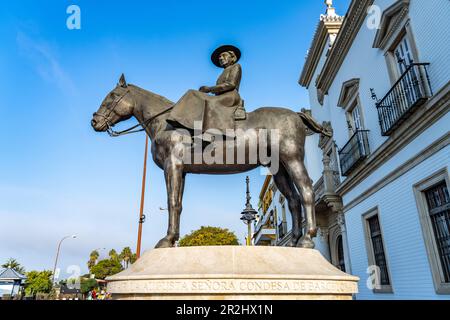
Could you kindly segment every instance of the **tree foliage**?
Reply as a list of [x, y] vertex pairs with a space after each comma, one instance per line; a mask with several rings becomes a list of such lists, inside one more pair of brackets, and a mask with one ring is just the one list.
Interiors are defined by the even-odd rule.
[[111, 260], [119, 260], [119, 256], [116, 250], [115, 249], [111, 249], [109, 252], [109, 254], [108, 254]]
[[97, 288], [98, 285], [96, 280], [95, 279], [87, 278], [81, 278], [80, 285], [80, 289], [81, 293], [86, 294], [92, 290], [92, 289]]
[[90, 257], [87, 263], [89, 270], [96, 264], [97, 260], [99, 257], [99, 252], [97, 250], [93, 250], [90, 254]]
[[43, 293], [47, 294], [51, 292], [52, 288], [52, 271], [31, 271], [26, 274], [25, 291], [27, 296], [33, 295], [33, 296], [39, 293]]
[[95, 278], [100, 279], [104, 279], [109, 276], [111, 276], [120, 272], [124, 269], [123, 268], [119, 260], [120, 259], [106, 259], [100, 261], [94, 266], [91, 269], [91, 273], [95, 275]]
[[9, 258], [5, 263], [0, 266], [3, 268], [10, 268], [21, 274], [25, 275], [25, 270], [23, 266], [15, 259], [13, 258]]
[[124, 247], [120, 255], [119, 254], [120, 261], [121, 259], [124, 263], [124, 268], [128, 268], [129, 264], [132, 263], [131, 261], [133, 257], [133, 255], [132, 251], [130, 247]]
[[235, 245], [239, 245], [239, 242], [235, 234], [227, 229], [217, 228], [219, 227], [202, 226], [199, 230], [193, 231], [189, 234], [185, 236], [179, 241], [179, 245], [183, 247], [192, 246], [218, 246]]
[[109, 258], [101, 261], [109, 260], [114, 261], [110, 263], [102, 262], [102, 266], [96, 267], [98, 264], [99, 253], [97, 250], [93, 250], [90, 254], [89, 259], [87, 263], [90, 273], [96, 275], [101, 274], [102, 276], [105, 272], [101, 270], [107, 268], [112, 268], [111, 266], [121, 265], [122, 270], [129, 267], [129, 265], [134, 263], [137, 259], [136, 254], [132, 252], [131, 247], [124, 247], [119, 255], [115, 249], [111, 249], [108, 254]]

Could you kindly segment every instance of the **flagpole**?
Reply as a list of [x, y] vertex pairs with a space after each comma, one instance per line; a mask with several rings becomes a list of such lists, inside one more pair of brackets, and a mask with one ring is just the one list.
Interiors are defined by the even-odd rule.
[[145, 145], [144, 164], [143, 169], [142, 186], [141, 195], [140, 208], [139, 221], [138, 236], [136, 254], [137, 258], [141, 257], [140, 256], [141, 250], [142, 226], [144, 222], [144, 212], [143, 214], [144, 208], [145, 189], [146, 183], [146, 169], [147, 165], [148, 143], [148, 137], [146, 133], [145, 136], [145, 140], [146, 138]]

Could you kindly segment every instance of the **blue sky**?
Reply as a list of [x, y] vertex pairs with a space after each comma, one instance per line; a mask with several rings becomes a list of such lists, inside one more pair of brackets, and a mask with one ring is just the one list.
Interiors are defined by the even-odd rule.
[[[143, 134], [114, 139], [104, 134], [95, 133], [90, 126], [91, 114], [96, 111], [105, 95], [115, 86], [121, 73], [126, 73], [127, 81], [177, 101], [188, 89], [214, 84], [220, 72], [209, 60], [210, 53], [220, 44], [228, 43], [238, 45], [242, 51], [243, 78], [240, 91], [249, 111], [261, 106], [282, 106], [297, 110], [308, 106], [307, 92], [297, 82], [320, 15], [326, 10], [322, 0], [298, 1], [253, 0], [236, 2], [186, 1], [113, 1], [63, 0], [57, 1], [16, 1], [3, 4], [0, 13], [0, 94], [0, 145], [2, 149], [0, 160], [0, 263], [13, 256], [29, 270], [52, 269], [57, 243], [64, 235], [76, 234], [79, 238], [64, 242], [59, 265], [63, 273], [69, 265], [78, 265], [86, 272], [86, 263], [90, 250], [103, 247], [120, 249], [127, 245], [135, 249], [139, 206], [144, 140]], [[180, 231], [185, 234], [203, 225], [226, 227], [236, 232], [242, 243], [246, 228], [239, 219], [245, 202], [245, 174], [226, 176], [188, 176]], [[167, 206], [163, 173], [150, 160], [148, 169], [143, 248], [150, 249], [166, 232], [168, 215], [157, 208]], [[69, 30], [66, 26], [66, 7], [76, 3], [81, 9], [81, 30]], [[253, 207], [257, 207], [257, 197], [264, 178], [257, 170], [250, 173]], [[334, 0], [339, 14], [345, 14], [350, 0]]]

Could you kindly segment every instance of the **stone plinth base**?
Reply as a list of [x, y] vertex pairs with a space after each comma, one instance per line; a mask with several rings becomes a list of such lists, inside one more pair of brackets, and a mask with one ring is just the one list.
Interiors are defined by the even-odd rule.
[[228, 300], [319, 299], [352, 299], [352, 294], [357, 293], [358, 278], [344, 273], [329, 263], [317, 250], [297, 248], [254, 246], [222, 246], [220, 247], [188, 247], [150, 250], [145, 252], [140, 259], [127, 270], [108, 278], [108, 290], [115, 299], [151, 299]]

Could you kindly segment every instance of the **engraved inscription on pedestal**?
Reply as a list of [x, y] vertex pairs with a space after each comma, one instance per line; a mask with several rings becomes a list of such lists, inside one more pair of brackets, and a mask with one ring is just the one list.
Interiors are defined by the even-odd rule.
[[268, 280], [264, 279], [244, 280], [218, 279], [216, 280], [138, 280], [130, 282], [113, 282], [108, 287], [111, 292], [146, 293], [204, 293], [221, 294], [254, 293], [283, 293], [334, 294], [345, 293], [358, 290], [356, 283], [350, 283], [342, 281], [316, 280]]
[[168, 298], [197, 298], [208, 299], [212, 297], [231, 297], [235, 299], [257, 297], [270, 299], [279, 297], [296, 299], [305, 298], [350, 299], [352, 295], [358, 291], [357, 284], [358, 278], [344, 273], [333, 266], [316, 250], [296, 248], [228, 246], [230, 247], [199, 247], [151, 250], [146, 252], [139, 261], [123, 272], [108, 279], [108, 291], [112, 293], [115, 298], [147, 298], [151, 299]]

